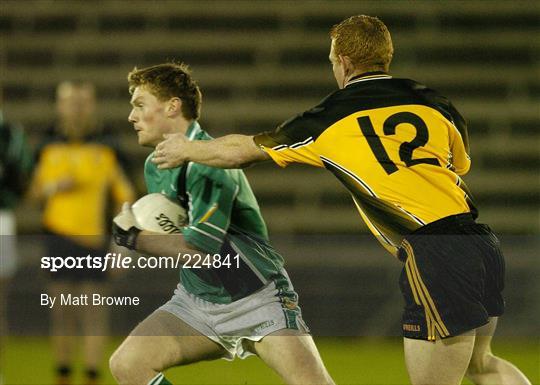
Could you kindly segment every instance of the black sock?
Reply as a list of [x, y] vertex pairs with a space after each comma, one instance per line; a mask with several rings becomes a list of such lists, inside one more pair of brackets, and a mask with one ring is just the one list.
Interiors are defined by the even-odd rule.
[[97, 380], [99, 377], [99, 371], [96, 369], [87, 369], [85, 372], [86, 378], [89, 380]]
[[66, 365], [59, 365], [58, 367], [57, 365], [56, 372], [57, 376], [62, 377], [69, 377], [72, 373], [72, 369], [70, 366]]

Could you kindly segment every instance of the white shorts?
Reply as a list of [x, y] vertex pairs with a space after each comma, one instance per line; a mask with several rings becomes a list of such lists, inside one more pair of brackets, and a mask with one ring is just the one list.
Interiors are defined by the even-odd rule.
[[269, 334], [282, 329], [290, 329], [299, 330], [307, 334], [309, 330], [302, 319], [300, 307], [288, 301], [282, 301], [274, 283], [272, 282], [253, 294], [229, 304], [219, 304], [206, 301], [186, 291], [182, 284], [178, 285], [171, 300], [158, 309], [171, 313], [201, 333], [222, 346], [227, 352], [224, 359], [231, 360], [236, 356], [242, 359], [253, 354], [245, 349], [243, 340], [258, 341]]
[[17, 265], [16, 230], [15, 217], [13, 211], [9, 210], [0, 210], [0, 235], [1, 239], [0, 246], [0, 278], [8, 278], [14, 275]]

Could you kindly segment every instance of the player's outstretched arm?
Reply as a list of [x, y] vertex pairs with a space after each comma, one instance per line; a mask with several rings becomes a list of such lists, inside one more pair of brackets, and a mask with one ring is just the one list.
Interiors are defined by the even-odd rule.
[[181, 134], [164, 135], [165, 140], [157, 145], [153, 161], [160, 168], [170, 168], [177, 167], [189, 161], [204, 164], [208, 166], [222, 168], [243, 168], [255, 163], [270, 159], [269, 155], [259, 148], [254, 142], [252, 136], [232, 134], [212, 140], [206, 141], [189, 141], [185, 135]]

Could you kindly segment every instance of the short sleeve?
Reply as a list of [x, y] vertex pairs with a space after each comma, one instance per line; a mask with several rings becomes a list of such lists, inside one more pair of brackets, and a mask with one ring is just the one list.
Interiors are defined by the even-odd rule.
[[452, 155], [452, 166], [454, 171], [459, 175], [464, 175], [469, 171], [471, 164], [471, 160], [469, 152], [469, 144], [467, 126], [465, 121], [456, 109], [450, 104], [450, 109], [452, 114], [453, 126], [450, 133], [450, 148]]
[[[227, 174], [226, 170], [206, 168], [206, 171], [195, 176], [188, 176], [187, 193], [189, 200], [189, 210], [190, 224], [184, 229], [183, 234], [187, 242], [203, 252], [214, 254], [219, 252], [227, 234], [231, 219], [232, 210], [239, 188]], [[196, 171], [192, 169], [190, 174]], [[204, 167], [196, 165], [195, 167]]]
[[119, 204], [126, 202], [133, 202], [135, 199], [135, 195], [134, 190], [130, 182], [124, 172], [114, 153], [111, 150], [111, 165], [110, 169], [111, 175], [111, 192], [114, 200]]

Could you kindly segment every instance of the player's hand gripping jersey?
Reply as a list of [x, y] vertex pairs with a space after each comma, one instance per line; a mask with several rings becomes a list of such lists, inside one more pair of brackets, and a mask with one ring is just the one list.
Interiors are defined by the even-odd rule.
[[283, 123], [275, 131], [256, 135], [254, 141], [282, 167], [295, 162], [326, 168], [334, 174], [350, 192], [358, 210], [370, 229], [384, 246], [395, 254], [404, 236], [424, 225], [450, 215], [471, 212], [476, 213], [466, 186], [459, 176], [466, 173], [470, 166], [467, 131], [464, 119], [448, 100], [427, 87], [407, 79], [395, 79], [384, 73], [365, 73], [350, 80], [347, 86], [331, 94], [315, 107]]

